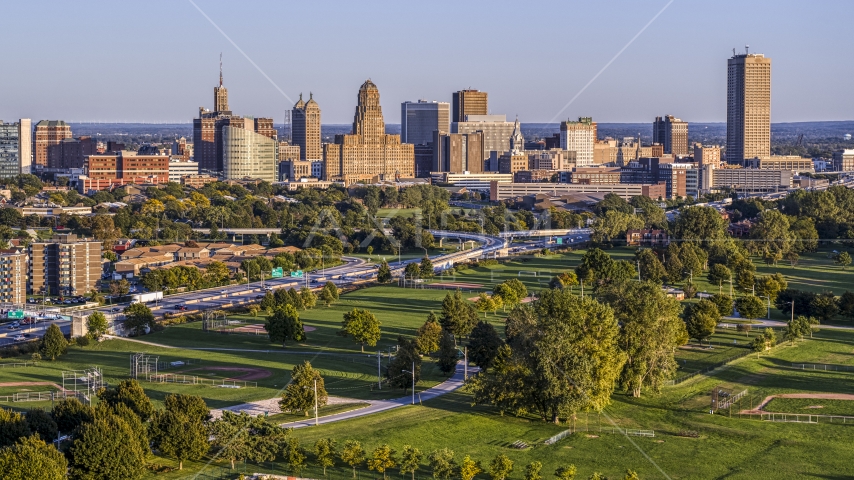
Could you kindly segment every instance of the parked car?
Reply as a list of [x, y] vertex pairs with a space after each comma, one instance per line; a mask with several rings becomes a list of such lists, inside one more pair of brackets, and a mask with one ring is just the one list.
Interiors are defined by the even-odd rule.
[[256, 295], [255, 298], [257, 300], [263, 299], [266, 296], [264, 295]]
[[26, 338], [22, 335], [18, 335], [13, 338], [14, 341], [24, 341], [25, 339]]
[[115, 307], [111, 309], [110, 312], [120, 312], [122, 309], [118, 307]]

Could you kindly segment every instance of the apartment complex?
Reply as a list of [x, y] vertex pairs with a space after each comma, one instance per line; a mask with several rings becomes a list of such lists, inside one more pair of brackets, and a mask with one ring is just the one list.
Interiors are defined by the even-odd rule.
[[30, 173], [31, 151], [32, 146], [31, 133], [31, 121], [28, 119], [22, 119], [15, 123], [5, 123], [0, 119], [0, 178], [6, 178], [15, 176], [22, 173]]
[[291, 145], [294, 147], [299, 147], [299, 153], [297, 157], [292, 157], [293, 152], [289, 152], [290, 154], [289, 158], [312, 161], [322, 160], [321, 134], [321, 111], [317, 102], [313, 100], [313, 94], [310, 93], [310, 97], [308, 102], [304, 102], [301, 93], [299, 100], [293, 107], [291, 115], [292, 129], [292, 136]]
[[11, 303], [22, 304], [26, 302], [27, 286], [27, 254], [13, 249], [0, 250], [0, 303]]
[[414, 147], [410, 144], [402, 144], [399, 135], [390, 135], [385, 133], [385, 125], [381, 108], [378, 88], [371, 80], [367, 80], [359, 89], [357, 106], [351, 135], [337, 135], [334, 144], [324, 144], [324, 179], [329, 180], [342, 180], [347, 184], [360, 179], [370, 179], [376, 177], [387, 180], [397, 178], [412, 178], [415, 174]]
[[593, 164], [594, 150], [594, 146], [597, 136], [597, 124], [589, 117], [579, 117], [578, 121], [565, 121], [560, 123], [560, 141], [562, 150], [576, 151], [576, 162], [579, 167], [585, 167]]
[[75, 234], [61, 234], [48, 241], [33, 242], [29, 248], [29, 290], [34, 294], [65, 295], [82, 295], [93, 290], [102, 273], [101, 261], [102, 247], [101, 242], [89, 239], [79, 239]]
[[727, 162], [731, 164], [741, 164], [745, 159], [770, 156], [770, 117], [771, 95], [771, 59], [761, 54], [746, 54], [735, 55], [728, 60], [727, 95], [727, 133], [726, 156]]
[[61, 150], [50, 148], [59, 145], [62, 140], [71, 138], [72, 134], [70, 126], [61, 120], [56, 121], [42, 120], [35, 125], [33, 136], [33, 165], [40, 167], [46, 167], [57, 164], [61, 161], [57, 156], [61, 154]]
[[463, 122], [468, 121], [466, 116], [473, 115], [488, 115], [488, 97], [487, 93], [469, 89], [455, 92], [452, 95], [452, 122]]
[[230, 119], [229, 125], [224, 126], [222, 131], [223, 151], [223, 175], [224, 179], [238, 180], [247, 178], [264, 180], [270, 182], [278, 181], [276, 162], [278, 143], [275, 139], [255, 131], [255, 123], [248, 119]]
[[450, 132], [450, 105], [446, 102], [419, 100], [416, 102], [402, 102], [401, 107], [401, 142], [417, 145], [424, 145], [431, 144], [434, 139], [434, 130], [444, 134]]
[[688, 123], [669, 115], [663, 117], [656, 117], [653, 126], [653, 143], [663, 145], [663, 154], [682, 155], [688, 155], [689, 151], [688, 144]]

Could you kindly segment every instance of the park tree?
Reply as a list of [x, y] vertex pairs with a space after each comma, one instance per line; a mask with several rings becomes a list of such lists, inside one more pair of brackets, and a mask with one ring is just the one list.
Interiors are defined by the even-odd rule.
[[592, 226], [592, 231], [591, 239], [597, 243], [612, 243], [614, 240], [625, 236], [627, 230], [643, 228], [643, 219], [635, 215], [618, 211], [611, 210], [596, 218]]
[[0, 447], [7, 447], [16, 443], [20, 438], [29, 436], [33, 433], [30, 428], [25, 417], [21, 413], [6, 409], [0, 408]]
[[850, 319], [854, 319], [854, 292], [846, 291], [840, 297], [837, 303], [839, 309], [839, 313], [849, 318]]
[[458, 352], [453, 335], [442, 329], [442, 333], [439, 344], [439, 355], [438, 364], [442, 372], [446, 374], [453, 373], [458, 362]]
[[56, 360], [56, 358], [66, 353], [67, 349], [68, 343], [64, 336], [57, 325], [52, 323], [48, 328], [42, 339], [40, 346], [40, 352], [43, 357], [48, 358], [52, 361]]
[[768, 350], [773, 347], [776, 343], [776, 335], [772, 328], [766, 328], [762, 334], [754, 338], [751, 345], [754, 351], [758, 352], [762, 352]]
[[844, 251], [842, 251], [834, 255], [833, 259], [836, 264], [841, 266], [844, 271], [852, 262], [852, 259], [849, 253]]
[[814, 296], [809, 305], [810, 315], [815, 317], [822, 322], [826, 322], [835, 316], [839, 311], [839, 306], [838, 301], [835, 296], [831, 291], [825, 291]]
[[378, 283], [382, 284], [389, 283], [392, 277], [391, 270], [387, 262], [384, 260], [380, 265], [378, 269], [377, 278]]
[[197, 460], [203, 457], [208, 451], [210, 447], [208, 440], [209, 433], [207, 427], [199, 418], [172, 409], [158, 410], [152, 420], [150, 430], [153, 447], [166, 456], [176, 459], [179, 464], [179, 470], [182, 470], [184, 460]]
[[144, 303], [133, 303], [124, 309], [125, 320], [124, 324], [125, 328], [131, 330], [136, 336], [145, 333], [146, 329], [150, 329], [154, 323], [154, 316], [149, 308]]
[[[279, 404], [283, 411], [302, 412], [307, 416], [316, 406], [325, 406], [328, 400], [328, 395], [325, 389], [324, 380], [318, 370], [314, 369], [308, 361], [305, 361], [301, 364], [296, 364], [292, 370], [290, 383], [286, 386]], [[317, 397], [315, 400], [315, 388], [316, 387]]]
[[341, 452], [341, 460], [353, 469], [353, 478], [356, 478], [356, 469], [364, 463], [365, 457], [365, 452], [359, 441], [351, 440], [347, 440]]
[[271, 314], [276, 305], [276, 301], [274, 293], [271, 291], [267, 291], [264, 296], [259, 305], [261, 309]]
[[222, 416], [211, 424], [210, 433], [212, 441], [212, 445], [218, 449], [217, 457], [229, 461], [233, 470], [236, 462], [246, 460], [257, 462], [272, 461], [281, 451], [281, 445], [289, 433], [283, 428], [268, 422], [261, 416], [255, 417], [250, 416], [244, 412], [238, 414], [223, 409]]
[[164, 400], [164, 406], [166, 411], [172, 411], [185, 414], [192, 419], [196, 419], [202, 422], [207, 422], [211, 419], [210, 411], [203, 398], [195, 395], [177, 394], [168, 394]]
[[282, 449], [282, 455], [289, 468], [289, 471], [295, 476], [299, 477], [302, 469], [305, 467], [306, 455], [305, 450], [301, 447], [299, 439], [295, 437], [289, 437], [285, 442]]
[[87, 330], [90, 337], [97, 340], [107, 333], [108, 327], [107, 319], [103, 313], [99, 311], [95, 311], [87, 317]]
[[289, 303], [294, 306], [295, 310], [304, 310], [305, 306], [302, 297], [302, 295], [293, 288], [289, 288], [288, 291], [288, 295], [290, 300]]
[[722, 291], [722, 284], [726, 282], [730, 281], [732, 274], [730, 270], [726, 265], [722, 264], [713, 264], [709, 269], [708, 275], [708, 279], [711, 284], [715, 284], [719, 286], [719, 293], [723, 292]]
[[415, 263], [408, 263], [404, 269], [404, 287], [406, 284], [406, 279], [408, 279], [414, 284], [416, 279], [420, 278], [421, 272], [419, 264]]
[[128, 426], [133, 434], [133, 439], [139, 447], [146, 455], [150, 452], [149, 431], [149, 424], [144, 424], [137, 414], [126, 405], [121, 403], [111, 405], [101, 401], [95, 408], [95, 418], [109, 415], [113, 415], [124, 421]]
[[40, 408], [34, 408], [27, 410], [25, 418], [28, 427], [31, 432], [38, 435], [43, 441], [51, 442], [57, 438], [58, 428], [55, 421], [50, 413]]
[[393, 360], [389, 364], [386, 374], [390, 384], [396, 387], [403, 388], [405, 392], [412, 384], [413, 374], [410, 372], [414, 372], [414, 379], [415, 383], [420, 382], [421, 368], [422, 361], [415, 340], [408, 340], [400, 335], [397, 340], [398, 344], [398, 349]]
[[386, 478], [386, 471], [396, 466], [396, 460], [394, 456], [396, 452], [386, 443], [375, 448], [371, 457], [367, 461], [368, 470], [374, 470], [382, 474], [384, 479]]
[[429, 257], [425, 255], [422, 259], [419, 266], [420, 270], [420, 277], [426, 279], [432, 278], [434, 275], [434, 267]]
[[453, 293], [448, 292], [442, 302], [442, 315], [440, 319], [440, 323], [443, 329], [455, 336], [467, 336], [472, 330], [479, 320], [476, 309], [472, 303], [463, 299], [461, 290], [458, 290]]
[[558, 423], [560, 418], [568, 418], [582, 410], [600, 411], [607, 405], [626, 358], [618, 346], [619, 328], [612, 309], [590, 298], [581, 299], [564, 290], [544, 290], [533, 308], [532, 325], [515, 330], [509, 347], [500, 348], [492, 370], [480, 374], [470, 380], [468, 389], [474, 394], [474, 403], [496, 405], [500, 410], [525, 411], [539, 415], [543, 420]]
[[808, 335], [812, 336], [813, 329], [812, 325], [819, 323], [813, 317], [799, 316], [788, 322], [784, 332], [784, 338], [794, 344], [796, 340], [801, 339]]
[[423, 454], [420, 450], [409, 445], [404, 445], [399, 465], [401, 475], [408, 473], [412, 474], [412, 480], [415, 480], [415, 472], [420, 468], [420, 464], [423, 458]]
[[755, 287], [756, 293], [760, 296], [766, 296], [770, 297], [770, 301], [774, 301], [779, 292], [788, 288], [788, 284], [784, 277], [779, 273], [774, 273], [776, 274], [756, 278]]
[[330, 438], [320, 438], [315, 443], [313, 449], [316, 464], [323, 469], [323, 474], [326, 475], [326, 468], [334, 466], [336, 454], [337, 454], [335, 447], [337, 442]]
[[94, 418], [92, 422], [81, 425], [75, 434], [75, 439], [68, 451], [69, 465], [73, 478], [93, 478], [138, 479], [145, 474], [145, 452], [136, 440], [136, 435], [125, 421], [117, 416], [108, 414]]
[[720, 313], [716, 304], [710, 300], [706, 299], [701, 299], [698, 303], [691, 305], [685, 309], [685, 321], [688, 334], [690, 338], [694, 338], [701, 342], [715, 333], [715, 329], [720, 319]]
[[437, 317], [432, 311], [423, 325], [419, 327], [416, 333], [416, 344], [420, 353], [428, 355], [439, 350], [439, 344], [442, 333], [442, 329]]
[[468, 359], [483, 370], [488, 370], [492, 365], [500, 347], [504, 343], [493, 326], [487, 322], [481, 321], [475, 327], [472, 331], [469, 337], [468, 350]]
[[447, 480], [453, 477], [457, 469], [456, 461], [454, 459], [455, 455], [454, 451], [446, 447], [441, 449], [435, 450], [428, 455], [428, 460], [431, 471], [434, 478], [440, 480]]
[[756, 247], [754, 253], [769, 257], [775, 265], [777, 259], [782, 259], [784, 255], [793, 249], [795, 241], [795, 236], [791, 230], [791, 226], [788, 218], [778, 210], [769, 209], [759, 213], [757, 220], [750, 229], [750, 238], [755, 241], [748, 244]]
[[343, 314], [342, 330], [338, 331], [339, 335], [346, 337], [352, 337], [356, 343], [360, 344], [362, 353], [364, 350], [364, 345], [375, 346], [381, 337], [381, 324], [374, 314], [367, 310], [355, 308], [351, 311]]
[[[330, 282], [327, 282], [321, 290], [319, 296], [318, 294], [318, 299], [324, 303], [328, 307], [332, 305], [336, 301], [338, 297], [338, 291], [336, 286]], [[330, 283], [333, 287], [329, 288]]]
[[527, 480], [542, 480], [541, 469], [542, 471], [542, 463], [538, 461], [534, 461], [526, 466], [526, 469], [524, 479]]
[[493, 298], [485, 293], [486, 292], [481, 292], [478, 297], [475, 303], [477, 310], [484, 313], [484, 319], [488, 311], [489, 312], [496, 310], [495, 306], [495, 302]]
[[679, 239], [684, 242], [692, 242], [704, 245], [708, 245], [722, 240], [726, 238], [726, 222], [717, 210], [711, 207], [697, 206], [690, 206], [681, 210], [679, 215], [673, 223], [672, 228], [672, 237]]
[[733, 315], [733, 299], [729, 295], [723, 294], [715, 294], [710, 297], [710, 299], [717, 307], [719, 312], [722, 317], [729, 316]]
[[149, 397], [145, 393], [145, 392], [136, 379], [128, 379], [120, 382], [113, 388], [102, 389], [98, 394], [99, 399], [103, 402], [112, 407], [118, 404], [123, 404], [130, 408], [140, 419], [142, 422], [146, 422], [154, 414], [154, 408]]
[[460, 464], [459, 469], [459, 475], [462, 480], [473, 480], [475, 476], [483, 471], [480, 462], [475, 461], [471, 459], [469, 455], [466, 455]]
[[766, 308], [761, 299], [753, 295], [748, 295], [738, 298], [735, 302], [736, 308], [741, 316], [747, 319], [751, 320], [762, 317], [766, 312]]
[[640, 480], [640, 478], [636, 472], [632, 470], [628, 469], [627, 468], [625, 475], [624, 475], [622, 480]]
[[5, 480], [30, 480], [36, 478], [43, 480], [63, 480], [67, 478], [68, 463], [64, 455], [52, 445], [34, 435], [29, 437], [22, 437], [14, 445], [0, 449], [0, 470]]
[[560, 480], [573, 480], [577, 474], [577, 468], [573, 463], [567, 466], [556, 468], [554, 475]]
[[659, 259], [655, 252], [649, 249], [639, 249], [635, 254], [639, 267], [640, 279], [647, 280], [660, 284], [667, 276], [667, 272], [664, 266]]
[[302, 298], [303, 306], [307, 309], [312, 309], [316, 305], [317, 301], [317, 296], [307, 287], [303, 287], [300, 291], [300, 295]]
[[129, 282], [125, 279], [122, 279], [110, 282], [109, 288], [111, 295], [116, 296], [123, 296], [129, 293], [130, 286]]
[[489, 468], [489, 475], [492, 480], [504, 480], [512, 473], [514, 464], [510, 458], [503, 454], [499, 454], [491, 461]]
[[503, 306], [512, 308], [521, 303], [528, 293], [524, 284], [519, 279], [511, 279], [496, 285], [493, 289], [493, 297], [501, 297]]
[[265, 330], [268, 332], [271, 343], [281, 343], [284, 349], [287, 341], [292, 340], [296, 342], [301, 342], [306, 340], [305, 331], [296, 309], [292, 304], [288, 304], [276, 308], [273, 314], [268, 319], [264, 326]]
[[627, 282], [612, 285], [603, 292], [602, 299], [613, 308], [615, 317], [621, 324], [619, 344], [627, 356], [620, 383], [635, 397], [639, 397], [644, 388], [651, 388], [655, 393], [674, 374], [677, 366], [674, 356], [677, 347], [687, 341], [687, 334], [684, 323], [679, 316], [682, 308], [677, 300], [666, 295], [658, 285], [651, 282]]
[[57, 425], [59, 432], [70, 433], [79, 426], [95, 419], [95, 411], [91, 406], [84, 404], [74, 397], [68, 397], [60, 400], [56, 402], [51, 413]]
[[563, 272], [557, 275], [550, 281], [549, 286], [551, 288], [571, 288], [579, 284], [578, 277], [574, 271], [566, 271], [568, 272]]

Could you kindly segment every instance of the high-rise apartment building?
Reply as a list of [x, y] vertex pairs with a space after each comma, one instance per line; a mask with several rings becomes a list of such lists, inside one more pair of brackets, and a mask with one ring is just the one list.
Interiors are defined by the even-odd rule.
[[310, 92], [310, 97], [308, 102], [304, 102], [301, 94], [298, 102], [294, 105], [291, 116], [292, 144], [300, 147], [299, 160], [316, 161], [322, 159], [321, 134], [321, 111], [317, 102], [313, 100], [313, 96]]
[[271, 182], [278, 181], [278, 173], [276, 167], [276, 159], [278, 142], [270, 137], [254, 131], [254, 123], [251, 119], [236, 120], [232, 118], [228, 125], [223, 126], [222, 135], [224, 156], [223, 165], [223, 178], [237, 180], [245, 178], [259, 179]]
[[467, 115], [467, 121], [463, 122], [453, 122], [451, 125], [451, 133], [469, 134], [472, 133], [482, 132], [484, 137], [483, 141], [485, 154], [488, 155], [492, 152], [502, 153], [511, 150], [511, 140], [515, 127], [515, 123], [506, 121], [506, 115]]
[[27, 286], [27, 254], [13, 249], [0, 250], [0, 302], [7, 303], [23, 304], [26, 302]]
[[102, 245], [100, 241], [88, 239], [79, 239], [75, 234], [61, 234], [48, 241], [40, 241], [32, 243], [29, 248], [29, 275], [30, 293], [35, 294], [62, 295], [82, 295], [92, 291], [101, 277], [102, 268], [101, 263]]
[[55, 121], [42, 120], [36, 124], [33, 136], [33, 165], [42, 168], [57, 164], [61, 162], [61, 149], [51, 148], [59, 145], [62, 140], [71, 138], [72, 134], [70, 126], [61, 120]]
[[483, 132], [477, 132], [462, 134], [445, 134], [435, 130], [433, 142], [433, 165], [432, 172], [465, 173], [463, 172], [478, 173], [484, 172], [484, 162], [485, 158], [483, 146]]
[[663, 117], [656, 117], [653, 126], [653, 143], [663, 145], [663, 154], [684, 155], [688, 155], [688, 123], [669, 115]]
[[412, 144], [402, 144], [399, 135], [386, 135], [378, 88], [371, 80], [367, 80], [360, 88], [353, 126], [352, 135], [337, 135], [334, 144], [324, 144], [324, 176], [326, 180], [340, 179], [347, 183], [352, 180], [378, 177], [382, 179], [403, 178], [413, 178], [415, 173], [414, 149]]
[[597, 130], [597, 124], [593, 122], [591, 117], [579, 117], [578, 121], [572, 121], [568, 120], [561, 123], [560, 127], [561, 141], [561, 150], [568, 150], [576, 152], [576, 161], [578, 167], [586, 167], [593, 164], [594, 156], [594, 145], [596, 140]]
[[0, 120], [0, 178], [6, 178], [13, 177], [21, 173], [21, 152], [23, 145], [21, 141], [20, 123], [5, 123]]
[[728, 60], [727, 95], [727, 132], [726, 159], [729, 164], [740, 164], [746, 159], [757, 157], [765, 157], [770, 155], [770, 117], [771, 95], [771, 59], [761, 54], [745, 54], [735, 55]]
[[433, 142], [433, 132], [450, 133], [450, 105], [446, 102], [429, 102], [424, 99], [417, 102], [402, 102], [401, 107], [401, 142], [416, 145], [426, 145]]
[[452, 96], [452, 122], [465, 122], [468, 115], [488, 115], [488, 93], [470, 89], [454, 92]]

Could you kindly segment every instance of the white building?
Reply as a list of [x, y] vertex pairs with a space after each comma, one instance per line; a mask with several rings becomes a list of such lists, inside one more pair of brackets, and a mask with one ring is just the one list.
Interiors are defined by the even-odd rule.
[[579, 117], [578, 121], [569, 121], [561, 122], [560, 129], [560, 145], [562, 150], [576, 151], [576, 163], [578, 167], [586, 167], [593, 164], [594, 152], [594, 146], [596, 138], [596, 131], [597, 127], [590, 117]]
[[185, 161], [180, 158], [182, 157], [171, 157], [169, 165], [169, 181], [171, 182], [180, 183], [181, 178], [190, 175], [199, 175], [199, 166], [198, 162], [192, 161]]

